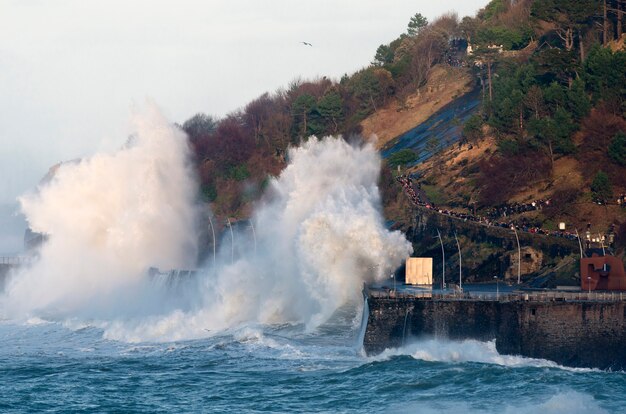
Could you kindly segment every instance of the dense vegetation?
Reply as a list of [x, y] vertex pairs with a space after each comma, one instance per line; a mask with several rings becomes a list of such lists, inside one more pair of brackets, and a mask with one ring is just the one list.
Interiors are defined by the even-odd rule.
[[[623, 23], [620, 17], [626, 9], [624, 2], [589, 0], [570, 0], [516, 1], [493, 0], [475, 19], [468, 18], [463, 21], [468, 38], [477, 39], [474, 60], [487, 75], [481, 118], [464, 127], [469, 139], [480, 139], [482, 128], [477, 125], [482, 121], [497, 140], [498, 152], [481, 165], [481, 202], [485, 205], [495, 205], [505, 202], [518, 191], [550, 178], [553, 173], [555, 159], [567, 155], [576, 157], [584, 167], [582, 171], [596, 200], [612, 200], [611, 185], [626, 186], [623, 157], [626, 105], [626, 51], [614, 51], [606, 46], [622, 32]], [[602, 177], [603, 191], [597, 192], [591, 182], [598, 183], [598, 176]], [[576, 188], [581, 195], [585, 188]], [[502, 45], [502, 50], [492, 47]]]
[[[549, 178], [559, 157], [574, 156], [581, 162], [589, 193], [600, 199], [610, 199], [613, 187], [626, 188], [626, 175], [623, 168], [626, 163], [626, 50], [614, 51], [607, 45], [622, 34], [626, 2], [618, 0], [493, 0], [474, 17], [460, 19], [454, 14], [447, 14], [430, 23], [419, 13], [410, 19], [406, 32], [391, 42], [378, 47], [370, 64], [353, 74], [334, 79], [293, 80], [287, 88], [264, 94], [221, 120], [201, 113], [183, 123], [195, 154], [203, 197], [212, 203], [216, 214], [247, 214], [246, 206], [259, 195], [269, 175], [275, 175], [284, 167], [286, 149], [313, 135], [341, 134], [349, 140], [360, 132], [360, 122], [393, 99], [401, 104], [426, 83], [433, 65], [442, 64], [470, 67], [483, 91], [483, 109], [463, 126], [464, 140], [477, 143], [486, 132], [496, 137], [498, 149], [480, 165], [480, 203], [485, 206], [503, 203], [519, 191]], [[388, 161], [391, 166], [411, 162], [418, 154], [404, 151]], [[557, 189], [569, 199], [578, 198], [585, 188]], [[464, 54], [468, 44], [473, 53]]]

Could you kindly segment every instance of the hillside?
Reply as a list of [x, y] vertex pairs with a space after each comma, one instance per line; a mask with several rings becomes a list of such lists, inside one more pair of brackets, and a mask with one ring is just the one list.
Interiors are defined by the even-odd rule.
[[[525, 228], [539, 228], [543, 231], [555, 231], [559, 223], [564, 223], [568, 232], [587, 229], [608, 241], [615, 237], [615, 246], [623, 248], [626, 241], [626, 211], [624, 204], [626, 189], [626, 53], [624, 48], [623, 23], [613, 12], [603, 19], [598, 17], [598, 3], [591, 1], [558, 3], [525, 1], [508, 6], [503, 2], [493, 1], [474, 18], [462, 20], [475, 52], [466, 58], [472, 65], [472, 72], [483, 84], [482, 110], [463, 125], [464, 145], [451, 146], [422, 163], [409, 169], [408, 173], [418, 177], [416, 184], [422, 187], [429, 204], [457, 213], [488, 217], [495, 211], [508, 211], [507, 220]], [[546, 208], [531, 208], [521, 213], [516, 210], [533, 203]]]
[[373, 63], [354, 73], [345, 75], [339, 80], [324, 77], [307, 80], [295, 79], [285, 88], [263, 94], [222, 119], [203, 113], [198, 113], [183, 123], [182, 128], [187, 132], [194, 155], [200, 183], [200, 197], [211, 206], [211, 210], [219, 217], [245, 218], [249, 215], [253, 204], [260, 196], [269, 177], [278, 174], [285, 165], [285, 157], [289, 147], [296, 146], [313, 136], [341, 136], [351, 141], [376, 134], [379, 138], [379, 145], [415, 126], [439, 109], [468, 90], [472, 81], [472, 75], [468, 69], [462, 68], [459, 54], [463, 54], [467, 45], [459, 37], [459, 17], [451, 13], [429, 22], [418, 13], [410, 19], [407, 30], [389, 44], [380, 46], [373, 55]]
[[[564, 222], [568, 239], [576, 229], [602, 234], [618, 248], [626, 246], [626, 218], [624, 206], [626, 188], [626, 53], [624, 49], [624, 3], [611, 3], [612, 12], [602, 15], [599, 2], [593, 0], [556, 2], [524, 0], [517, 1], [493, 0], [475, 16], [462, 19], [450, 13], [430, 23], [418, 13], [412, 17], [407, 31], [388, 44], [380, 45], [370, 65], [337, 81], [326, 78], [293, 81], [287, 88], [264, 94], [222, 120], [200, 113], [183, 124], [195, 153], [201, 184], [201, 194], [218, 217], [247, 217], [269, 178], [284, 169], [286, 150], [312, 136], [341, 135], [348, 139], [377, 137], [377, 145], [388, 160], [383, 166], [380, 185], [386, 217], [406, 231], [415, 230], [415, 210], [394, 178], [398, 168], [413, 175], [429, 205], [460, 215], [492, 218], [504, 212], [509, 225], [542, 233], [556, 232], [559, 223]], [[437, 114], [473, 89], [481, 108], [464, 117], [436, 118]], [[407, 131], [428, 124], [450, 123], [449, 134], [440, 134], [435, 127], [422, 130], [419, 145], [393, 140]], [[484, 247], [475, 252], [475, 270], [485, 266], [482, 254], [501, 254]]]
[[474, 80], [470, 70], [463, 67], [455, 67], [441, 64], [435, 66], [430, 73], [426, 84], [413, 93], [403, 102], [393, 100], [361, 122], [362, 135], [366, 138], [376, 135], [376, 145], [381, 148], [392, 139], [422, 123], [437, 111], [458, 97], [468, 92], [473, 86]]

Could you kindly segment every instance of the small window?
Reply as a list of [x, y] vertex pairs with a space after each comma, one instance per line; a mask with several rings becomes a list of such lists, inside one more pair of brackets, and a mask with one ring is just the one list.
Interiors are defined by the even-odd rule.
[[534, 309], [531, 309], [531, 313], [534, 317], [536, 313], [536, 309], [532, 308]]

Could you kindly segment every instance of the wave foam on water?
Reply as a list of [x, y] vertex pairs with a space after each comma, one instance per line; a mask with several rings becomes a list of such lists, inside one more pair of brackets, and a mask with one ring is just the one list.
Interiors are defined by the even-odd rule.
[[564, 413], [573, 414], [604, 414], [609, 412], [602, 408], [597, 400], [594, 399], [592, 395], [571, 390], [565, 390], [547, 398], [543, 397], [537, 397], [541, 401], [512, 398], [516, 402], [504, 404], [497, 409], [493, 406], [486, 409], [474, 407], [472, 404], [465, 402], [423, 402], [412, 404], [392, 404], [388, 412], [405, 413], [413, 413], [417, 412], [426, 414], [448, 412], [460, 413], [483, 414], [498, 412], [505, 414], [560, 414]]
[[377, 361], [386, 360], [394, 356], [408, 355], [416, 359], [431, 362], [463, 363], [468, 362], [474, 362], [499, 365], [509, 367], [539, 367], [555, 368], [580, 372], [592, 372], [600, 370], [586, 368], [574, 368], [562, 366], [552, 361], [542, 359], [530, 358], [514, 355], [500, 355], [496, 349], [495, 340], [486, 342], [475, 340], [469, 340], [457, 341], [431, 338], [416, 340], [402, 347], [386, 349], [383, 353], [370, 358]]

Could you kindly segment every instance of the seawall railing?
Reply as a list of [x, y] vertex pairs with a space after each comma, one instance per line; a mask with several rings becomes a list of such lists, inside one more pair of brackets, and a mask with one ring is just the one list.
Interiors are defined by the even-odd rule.
[[0, 257], [0, 264], [4, 265], [15, 266], [27, 265], [32, 263], [34, 259], [32, 257], [28, 256], [7, 256], [3, 257]]
[[562, 292], [558, 291], [552, 292], [516, 292], [512, 293], [482, 292], [452, 292], [448, 293], [430, 292], [405, 292], [377, 290], [369, 290], [367, 293], [369, 297], [387, 299], [400, 299], [405, 300], [409, 299], [426, 300], [461, 301], [488, 301], [511, 302], [571, 302], [578, 301], [609, 302], [626, 301], [626, 292]]

